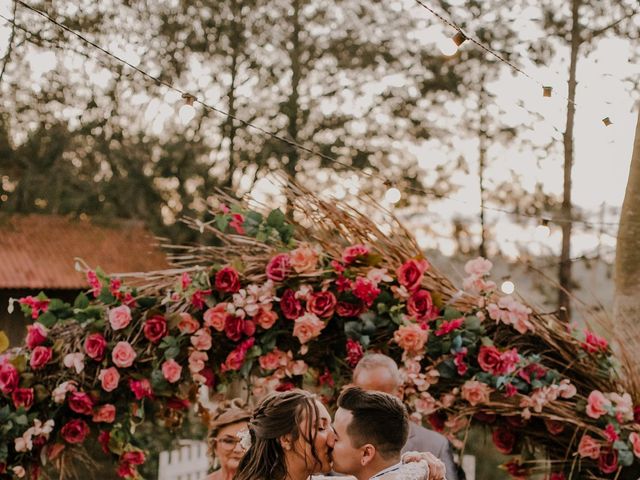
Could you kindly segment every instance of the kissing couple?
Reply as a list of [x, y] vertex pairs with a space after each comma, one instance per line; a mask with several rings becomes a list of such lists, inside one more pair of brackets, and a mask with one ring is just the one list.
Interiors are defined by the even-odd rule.
[[301, 390], [293, 390], [271, 394], [261, 401], [254, 411], [248, 423], [248, 431], [242, 443], [248, 448], [241, 460], [234, 480], [319, 480], [326, 477], [316, 475], [332, 471], [354, 477], [359, 480], [445, 480], [445, 468], [443, 463], [430, 453], [407, 453], [401, 459], [401, 450], [408, 438], [409, 424], [407, 410], [399, 399], [386, 393], [363, 390], [357, 387], [351, 387], [344, 390], [338, 398], [338, 406], [333, 423], [325, 406], [311, 393]]

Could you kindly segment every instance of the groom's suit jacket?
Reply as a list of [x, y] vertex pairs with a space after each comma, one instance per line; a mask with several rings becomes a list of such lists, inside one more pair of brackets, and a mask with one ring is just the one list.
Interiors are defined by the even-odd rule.
[[426, 452], [430, 452], [444, 462], [446, 469], [446, 480], [458, 480], [457, 469], [454, 461], [451, 447], [449, 442], [446, 437], [436, 432], [427, 429], [413, 422], [409, 422], [409, 435], [406, 443], [402, 450], [402, 454], [409, 451]]

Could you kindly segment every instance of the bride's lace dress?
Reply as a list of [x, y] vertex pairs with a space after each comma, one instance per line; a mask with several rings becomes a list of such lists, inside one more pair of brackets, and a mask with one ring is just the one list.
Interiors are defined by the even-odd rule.
[[[428, 480], [429, 474], [429, 468], [428, 464], [425, 460], [415, 461], [417, 462], [404, 463], [398, 471], [391, 472], [381, 477], [380, 480]], [[335, 480], [339, 479], [344, 480], [355, 480], [355, 477], [333, 477], [321, 475], [315, 475], [309, 478], [312, 480]]]

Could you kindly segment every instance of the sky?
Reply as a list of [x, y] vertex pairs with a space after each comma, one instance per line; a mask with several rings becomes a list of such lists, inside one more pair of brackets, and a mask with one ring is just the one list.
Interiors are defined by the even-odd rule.
[[[587, 220], [598, 222], [600, 209], [603, 204], [608, 207], [605, 222], [617, 222], [617, 217], [609, 208], [620, 208], [624, 197], [637, 116], [636, 96], [631, 91], [627, 78], [640, 75], [640, 67], [629, 60], [634, 46], [626, 39], [602, 39], [591, 54], [580, 58], [578, 68], [579, 82], [576, 99], [575, 158], [572, 195], [575, 205], [587, 212]], [[528, 115], [518, 104], [524, 105], [527, 110], [540, 113], [546, 120], [537, 123], [532, 135], [539, 143], [553, 139], [561, 143], [565, 120], [568, 67], [568, 52], [560, 52], [549, 66], [540, 67], [527, 60], [526, 51], [522, 51], [522, 70], [543, 84], [553, 86], [552, 98], [543, 98], [541, 85], [523, 75], [507, 71], [488, 88], [496, 94], [497, 113], [511, 123], [530, 121]], [[461, 155], [471, 164], [468, 174], [460, 173], [455, 176], [461, 188], [448, 200], [425, 206], [424, 217], [412, 217], [419, 242], [425, 247], [437, 248], [446, 254], [453, 252], [454, 244], [450, 239], [450, 222], [443, 221], [439, 237], [420, 235], [420, 223], [433, 225], [434, 217], [446, 220], [456, 216], [477, 214], [479, 206], [479, 188], [477, 184], [477, 144], [473, 139], [456, 142], [456, 151], [446, 150], [439, 144], [430, 142], [409, 146], [425, 171], [437, 164], [450, 161]], [[499, 251], [509, 257], [516, 258], [524, 249], [534, 254], [558, 253], [561, 236], [558, 226], [551, 225], [551, 235], [547, 238], [540, 237], [534, 219], [525, 227], [515, 225], [509, 215], [489, 210], [487, 215], [490, 222], [496, 222], [496, 240]], [[532, 156], [505, 148], [495, 161], [489, 173], [494, 180], [507, 179], [511, 169], [523, 176], [525, 187], [533, 187], [539, 180], [544, 183], [545, 191], [560, 194], [562, 186], [562, 148], [558, 157], [538, 161]], [[167, 120], [175, 116], [180, 104], [179, 96], [169, 93], [162, 98], [139, 97], [132, 100], [139, 103], [154, 132], [161, 132]], [[419, 40], [432, 43], [436, 46], [446, 40], [452, 32], [411, 0], [390, 2], [390, 8], [405, 9], [408, 14], [425, 16], [425, 30], [419, 34]], [[611, 253], [615, 246], [616, 225], [605, 226], [605, 232], [587, 232], [577, 224], [573, 238], [573, 256], [589, 252], [601, 244]], [[56, 66], [54, 53], [34, 50], [29, 59], [33, 74], [39, 77]], [[541, 34], [534, 20], [521, 13], [515, 20], [516, 27], [524, 39], [533, 40]], [[353, 175], [335, 188], [337, 197], [358, 196], [358, 175]], [[121, 44], [109, 47], [135, 64], [141, 60], [133, 49]], [[10, 30], [0, 19], [0, 57], [6, 50]], [[257, 198], [274, 188], [268, 179], [253, 187]], [[0, 0], [0, 14], [11, 17], [11, 0]], [[98, 72], [85, 80], [89, 82], [105, 82], [105, 75]], [[214, 105], [220, 94], [213, 88], [207, 94], [207, 100]], [[446, 113], [453, 117], [460, 114], [460, 104], [452, 104]], [[399, 81], [398, 76], [390, 75], [384, 82], [390, 86]], [[601, 120], [609, 116], [613, 125], [605, 126]], [[199, 65], [193, 64], [193, 74], [197, 79]], [[467, 41], [461, 48], [478, 48]], [[379, 91], [379, 86], [371, 86], [371, 95]], [[70, 105], [68, 115], [77, 114]], [[461, 0], [449, 1], [454, 5], [461, 4]], [[356, 112], [359, 106], [355, 103], [351, 108]]]

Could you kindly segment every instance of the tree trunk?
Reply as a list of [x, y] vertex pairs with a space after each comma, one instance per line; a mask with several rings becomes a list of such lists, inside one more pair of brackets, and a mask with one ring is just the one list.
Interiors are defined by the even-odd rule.
[[558, 307], [561, 312], [561, 317], [568, 321], [571, 316], [570, 294], [572, 287], [571, 261], [572, 201], [571, 197], [572, 179], [572, 170], [574, 155], [574, 140], [573, 136], [575, 112], [576, 74], [581, 37], [579, 12], [582, 0], [572, 0], [572, 21], [571, 42], [566, 125], [563, 137], [564, 149], [564, 174], [563, 197], [561, 215], [563, 220], [562, 227], [562, 245], [559, 269], [559, 283], [560, 287], [558, 299]]
[[487, 240], [487, 232], [485, 216], [485, 186], [484, 182], [485, 178], [486, 159], [487, 147], [487, 135], [486, 128], [487, 124], [484, 83], [484, 75], [481, 80], [481, 88], [479, 96], [480, 126], [479, 124], [479, 176], [480, 198], [480, 213], [481, 235], [481, 241], [479, 247], [479, 256], [486, 258], [487, 256], [486, 246]]
[[[624, 332], [625, 344], [628, 350], [637, 346], [640, 339], [640, 250], [639, 246], [640, 238], [640, 110], [636, 130], [633, 151], [628, 180], [621, 214], [617, 240], [615, 270], [614, 321], [618, 331]], [[636, 355], [631, 358], [636, 360], [631, 373], [633, 378], [640, 379], [640, 360], [635, 349]]]

